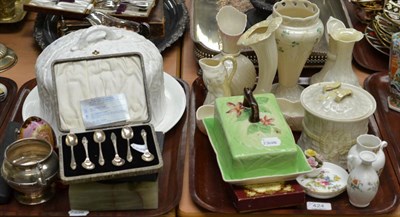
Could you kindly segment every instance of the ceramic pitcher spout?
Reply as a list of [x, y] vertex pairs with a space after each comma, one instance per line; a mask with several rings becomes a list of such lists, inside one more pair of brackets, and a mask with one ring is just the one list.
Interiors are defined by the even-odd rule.
[[232, 6], [224, 6], [217, 12], [216, 19], [220, 34], [222, 41], [222, 46], [225, 53], [233, 54], [240, 53], [236, 43], [237, 41], [245, 30], [247, 23], [247, 16]]
[[272, 87], [272, 83], [274, 78], [276, 74], [278, 63], [278, 53], [275, 38], [275, 32], [278, 28], [282, 21], [282, 17], [278, 17], [274, 18], [270, 18], [266, 20], [260, 22], [254, 25], [245, 32], [239, 39], [237, 44], [241, 46], [251, 47], [256, 54], [258, 60], [259, 68], [259, 76], [256, 88], [255, 87], [254, 93], [263, 93], [270, 92]]

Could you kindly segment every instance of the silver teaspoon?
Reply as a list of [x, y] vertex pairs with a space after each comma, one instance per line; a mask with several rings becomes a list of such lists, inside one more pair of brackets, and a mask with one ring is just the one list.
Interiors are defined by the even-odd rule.
[[112, 159], [112, 164], [116, 166], [120, 166], [124, 165], [125, 161], [125, 160], [121, 158], [118, 154], [117, 145], [117, 139], [115, 133], [112, 133], [111, 136], [111, 138], [115, 152], [115, 155], [113, 161]]
[[71, 157], [70, 166], [72, 170], [75, 170], [77, 165], [76, 164], [74, 153], [74, 146], [78, 144], [78, 140], [77, 136], [73, 133], [68, 133], [65, 138], [65, 142], [67, 146], [70, 146], [71, 152]]
[[123, 127], [121, 131], [121, 134], [122, 138], [126, 139], [127, 141], [127, 160], [128, 162], [132, 162], [133, 159], [130, 148], [130, 139], [133, 138], [134, 134], [132, 128], [130, 127]]
[[141, 131], [141, 136], [144, 142], [146, 150], [144, 152], [141, 157], [143, 161], [149, 162], [153, 160], [154, 159], [154, 155], [149, 152], [147, 142], [147, 134], [145, 130], [143, 128]]
[[97, 144], [98, 142], [99, 150], [99, 158], [98, 163], [102, 166], [103, 166], [105, 162], [104, 159], [102, 150], [102, 146], [101, 143], [105, 141], [105, 133], [101, 130], [96, 130], [93, 135], [93, 139]]
[[82, 144], [83, 144], [86, 156], [85, 160], [82, 163], [82, 167], [88, 170], [91, 170], [95, 168], [95, 164], [92, 163], [89, 158], [88, 149], [88, 141], [86, 137], [83, 137], [82, 140]]

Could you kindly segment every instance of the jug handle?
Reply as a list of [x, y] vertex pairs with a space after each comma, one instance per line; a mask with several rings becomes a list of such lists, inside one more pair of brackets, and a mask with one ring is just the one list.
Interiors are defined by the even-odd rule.
[[224, 62], [228, 60], [232, 61], [233, 67], [232, 65], [232, 69], [230, 75], [229, 75], [227, 80], [229, 85], [231, 84], [234, 76], [237, 70], [237, 62], [235, 57], [228, 55], [226, 56], [224, 56], [221, 60], [221, 62]]
[[[225, 56], [219, 61], [223, 63], [228, 60], [232, 61], [232, 65], [233, 64], [231, 73], [229, 74], [226, 80], [225, 80], [223, 85], [224, 93], [225, 96], [231, 96], [231, 91], [230, 87], [231, 87], [232, 80], [237, 70], [237, 62], [235, 58], [236, 57], [230, 56]], [[224, 66], [225, 68], [225, 65]]]
[[47, 182], [45, 177], [44, 176], [42, 171], [43, 167], [40, 163], [38, 163], [36, 168], [37, 168], [38, 173], [37, 174], [37, 183], [41, 185], [42, 186], [46, 186]]
[[[108, 28], [104, 26], [98, 25], [100, 26], [95, 26], [98, 28], [90, 28], [85, 31], [80, 37], [76, 45], [71, 48], [71, 51], [74, 51], [81, 50], [87, 47], [89, 44], [97, 42], [101, 40], [115, 40], [120, 39], [123, 35], [119, 35], [112, 31]], [[90, 40], [89, 39], [89, 35], [93, 35], [98, 36]], [[104, 36], [99, 32], [104, 32], [105, 34]], [[99, 36], [101, 36], [103, 37], [99, 37]]]
[[383, 148], [387, 147], [388, 143], [386, 141], [382, 141], [380, 144], [380, 149], [383, 150]]

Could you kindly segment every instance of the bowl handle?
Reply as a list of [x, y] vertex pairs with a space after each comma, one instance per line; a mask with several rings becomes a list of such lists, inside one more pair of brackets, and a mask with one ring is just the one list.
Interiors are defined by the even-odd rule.
[[38, 163], [36, 169], [37, 167], [37, 183], [42, 186], [46, 186], [47, 184], [46, 178], [44, 176], [42, 171], [43, 167], [40, 163]]

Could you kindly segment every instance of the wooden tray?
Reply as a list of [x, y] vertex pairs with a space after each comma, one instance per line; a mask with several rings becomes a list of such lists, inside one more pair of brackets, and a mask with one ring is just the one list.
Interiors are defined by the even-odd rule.
[[[378, 51], [370, 45], [364, 37], [360, 42], [355, 43], [353, 51], [353, 57], [355, 62], [362, 67], [372, 72], [387, 71], [389, 67], [389, 56], [385, 55]], [[354, 5], [348, 1], [344, 1], [349, 14], [351, 22], [354, 28], [364, 33], [366, 26], [366, 24], [360, 22], [355, 16], [355, 12]]]
[[[210, 211], [220, 213], [238, 213], [234, 207], [229, 193], [227, 184], [223, 181], [217, 163], [214, 151], [206, 135], [202, 134], [195, 124], [195, 111], [204, 101], [206, 94], [206, 89], [201, 78], [197, 78], [192, 85], [190, 109], [189, 143], [190, 147], [189, 170], [189, 191], [194, 202], [199, 206]], [[394, 169], [389, 157], [387, 157], [386, 164], [380, 179], [381, 183], [376, 197], [367, 208], [361, 209], [355, 207], [350, 204], [346, 193], [343, 193], [337, 197], [327, 200], [316, 199], [307, 196], [305, 201], [322, 202], [330, 202], [332, 206], [332, 211], [318, 211], [306, 209], [306, 204], [296, 207], [268, 210], [263, 212], [263, 214], [290, 214], [288, 215], [300, 214], [305, 215], [310, 214], [333, 215], [366, 215], [387, 213], [393, 211], [397, 206], [399, 202], [399, 186]], [[371, 129], [371, 133], [377, 133], [377, 129], [372, 124]], [[389, 147], [394, 144], [389, 143]], [[385, 150], [387, 156], [387, 150]]]
[[377, 104], [377, 108], [374, 115], [377, 124], [379, 128], [382, 139], [388, 142], [386, 149], [391, 150], [389, 153], [389, 156], [393, 165], [397, 177], [400, 183], [400, 145], [397, 145], [400, 140], [400, 136], [399, 132], [400, 128], [400, 113], [393, 110], [389, 109], [387, 102], [387, 98], [389, 94], [389, 78], [388, 73], [383, 72], [379, 72], [371, 75], [365, 80], [364, 85], [365, 89], [371, 93], [375, 99]]
[[[225, 4], [218, 4], [219, 1], [201, 0], [192, 1], [192, 17], [190, 29], [192, 39], [194, 42], [194, 52], [197, 59], [208, 57], [211, 57], [221, 52], [220, 39], [218, 32], [218, 26], [215, 18], [220, 6]], [[318, 0], [311, 0], [311, 2], [316, 4], [320, 10], [320, 19], [324, 24], [329, 18], [329, 16], [334, 16], [342, 21], [347, 25], [349, 21], [348, 21], [343, 3], [348, 0], [328, 0], [327, 2]], [[313, 50], [304, 67], [321, 67], [325, 63], [328, 46], [325, 39], [323, 38], [314, 46]], [[260, 16], [256, 13], [253, 13], [253, 8], [245, 12], [241, 8], [237, 8], [247, 14], [247, 28], [260, 21], [267, 17]], [[252, 49], [243, 49], [241, 53], [246, 56], [256, 64], [258, 64], [256, 55]]]
[[[12, 106], [17, 93], [17, 84], [12, 80], [8, 78], [0, 77], [0, 83], [1, 83], [6, 86], [8, 93], [6, 98], [4, 101], [0, 102], [0, 133], [1, 133], [2, 129], [5, 128], [8, 122], [8, 120], [5, 120], [9, 118], [8, 112], [12, 107]], [[1, 138], [1, 134], [0, 134], [0, 138]]]
[[[159, 208], [152, 210], [138, 210], [126, 211], [104, 212], [90, 212], [90, 216], [158, 216], [173, 210], [179, 202], [181, 196], [183, 179], [183, 173], [187, 134], [188, 110], [188, 103], [187, 103], [185, 112], [177, 124], [169, 131], [165, 134], [163, 150], [163, 155], [164, 165], [162, 170], [159, 174]], [[57, 188], [56, 196], [49, 201], [43, 204], [32, 206], [21, 205], [14, 199], [8, 204], [0, 206], [0, 216], [68, 216], [69, 207], [68, 190], [67, 186], [58, 185]], [[23, 122], [21, 113], [24, 100], [32, 88], [36, 86], [36, 80], [33, 79], [22, 86], [18, 94], [19, 98], [15, 105], [11, 120]], [[176, 79], [184, 89], [187, 102], [189, 102], [189, 87], [187, 83], [180, 79]]]

